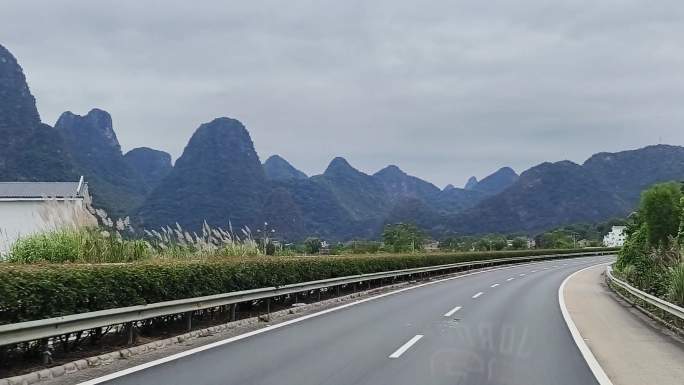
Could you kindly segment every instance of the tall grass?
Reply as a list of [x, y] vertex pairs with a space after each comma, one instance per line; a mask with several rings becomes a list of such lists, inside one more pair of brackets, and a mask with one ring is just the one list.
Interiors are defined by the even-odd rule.
[[[241, 236], [233, 231], [232, 226], [225, 230], [219, 227], [213, 228], [204, 221], [201, 234], [186, 231], [177, 223], [175, 228], [163, 227], [160, 231], [154, 230], [145, 230], [146, 239], [159, 258], [176, 259], [180, 258], [187, 259], [199, 259], [211, 257], [241, 256], [255, 256], [263, 254], [258, 243], [253, 237], [248, 227], [240, 230]], [[263, 244], [268, 244], [269, 240], [265, 240]]]
[[[94, 209], [88, 203], [83, 207], [72, 205], [67, 205], [57, 201], [47, 201], [38, 213], [45, 225], [42, 232], [22, 237], [13, 243], [4, 259], [12, 263], [114, 263], [131, 262], [150, 259], [182, 259], [193, 260], [214, 257], [253, 256], [262, 254], [258, 244], [251, 235], [249, 228], [241, 229], [239, 235], [234, 232], [231, 225], [228, 230], [210, 227], [205, 221], [200, 234], [184, 230], [178, 223], [174, 228], [167, 227], [138, 234], [132, 228], [128, 217], [114, 220], [102, 209]], [[264, 244], [271, 242], [266, 239]]]
[[684, 306], [684, 262], [681, 262], [676, 266], [670, 269], [670, 281], [668, 293], [668, 299], [677, 305]]
[[114, 229], [103, 229], [102, 227], [68, 228], [50, 231], [21, 238], [12, 245], [6, 261], [13, 263], [63, 263], [67, 262], [82, 263], [119, 263], [155, 259], [199, 260], [210, 258], [255, 256], [263, 254], [258, 244], [251, 236], [249, 229], [241, 230], [243, 236], [218, 228], [212, 228], [205, 223], [201, 234], [185, 231], [179, 224], [174, 228], [166, 227], [159, 230], [145, 231], [145, 238], [135, 238], [133, 234], [128, 234], [119, 230], [128, 226], [125, 222], [114, 225]]
[[37, 263], [41, 262], [56, 263], [74, 262], [85, 263], [111, 263], [130, 262], [150, 258], [151, 250], [143, 240], [125, 240], [117, 233], [111, 233], [95, 228], [82, 228], [80, 229], [62, 229], [21, 238], [13, 244], [10, 250], [8, 261], [16, 263]]

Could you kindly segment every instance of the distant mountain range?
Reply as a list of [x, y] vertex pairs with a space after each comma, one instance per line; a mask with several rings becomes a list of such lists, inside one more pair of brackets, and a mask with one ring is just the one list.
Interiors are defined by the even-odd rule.
[[70, 157], [64, 146], [63, 139], [56, 130], [49, 126], [41, 123], [34, 98], [29, 89], [24, 75], [21, 68], [12, 54], [0, 44], [0, 181], [37, 181], [72, 180], [77, 177]]
[[503, 232], [535, 232], [571, 223], [603, 221], [616, 216], [625, 216], [635, 207], [641, 191], [654, 183], [684, 179], [684, 147], [660, 145], [629, 151], [595, 154], [581, 165], [568, 161], [540, 164], [520, 174], [506, 166], [479, 181], [472, 176], [462, 189], [449, 185], [443, 189], [390, 165], [371, 175], [358, 171], [345, 158], [335, 157], [321, 175], [307, 176], [277, 154], [261, 163], [247, 129], [240, 121], [225, 117], [200, 125], [174, 166], [168, 153], [144, 147], [122, 153], [109, 112], [94, 108], [83, 117], [66, 111], [52, 128], [42, 122], [22, 71], [16, 60], [4, 47], [0, 46], [0, 181], [39, 181], [74, 180], [85, 174], [96, 205], [109, 211], [112, 216], [130, 215], [138, 226], [152, 228], [178, 223], [189, 229], [198, 229], [205, 220], [212, 225], [237, 229], [246, 226], [255, 231], [275, 231], [274, 237], [288, 239], [301, 239], [307, 236], [317, 236], [332, 240], [378, 237], [384, 224], [402, 221], [415, 223], [434, 235]]

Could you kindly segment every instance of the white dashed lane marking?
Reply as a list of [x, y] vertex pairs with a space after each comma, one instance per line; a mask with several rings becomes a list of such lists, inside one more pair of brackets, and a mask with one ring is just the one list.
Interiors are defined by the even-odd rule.
[[458, 311], [463, 307], [460, 306], [456, 306], [456, 307], [452, 309], [448, 312], [444, 314], [444, 317], [449, 317], [456, 313]]
[[423, 338], [423, 335], [416, 335], [389, 356], [389, 358], [394, 359], [398, 358], [403, 354], [417, 342], [422, 338]]

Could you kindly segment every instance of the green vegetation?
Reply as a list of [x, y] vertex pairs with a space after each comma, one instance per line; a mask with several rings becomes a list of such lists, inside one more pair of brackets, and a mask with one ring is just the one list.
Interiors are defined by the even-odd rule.
[[382, 251], [382, 243], [373, 241], [353, 241], [348, 243], [345, 247], [340, 248], [338, 254], [348, 253], [355, 254], [374, 254]]
[[677, 183], [666, 183], [656, 185], [642, 193], [639, 210], [631, 215], [626, 230], [627, 238], [615, 265], [616, 273], [633, 285], [656, 296], [670, 300], [679, 305], [684, 305], [684, 262], [682, 258], [682, 244], [681, 229], [684, 224], [683, 201], [682, 186]]
[[613, 226], [626, 224], [626, 220], [616, 218], [605, 222], [594, 224], [572, 224], [549, 230], [536, 235], [531, 239], [526, 235], [522, 233], [496, 234], [490, 234], [478, 236], [447, 236], [440, 239], [439, 249], [453, 251], [484, 251], [507, 250], [520, 250], [530, 248], [557, 249], [563, 249], [589, 247], [600, 247], [604, 236], [610, 231]]
[[653, 187], [643, 193], [639, 211], [639, 215], [643, 218], [642, 222], [650, 245], [657, 247], [666, 247], [677, 236], [680, 226], [680, 218], [682, 213], [680, 202], [682, 195], [680, 184], [674, 183], [665, 183]]
[[139, 240], [125, 240], [117, 233], [112, 233], [94, 228], [85, 228], [80, 230], [64, 229], [30, 236], [19, 240], [12, 247], [8, 258], [8, 262], [23, 263], [48, 262], [53, 263], [76, 262], [100, 263], [123, 262], [130, 262], [148, 258], [151, 253], [151, 249], [145, 241]]
[[145, 231], [145, 238], [135, 238], [126, 220], [119, 220], [114, 223], [99, 209], [101, 227], [84, 227], [79, 229], [67, 228], [24, 237], [13, 244], [6, 258], [6, 262], [27, 264], [36, 263], [119, 263], [161, 259], [197, 260], [211, 258], [238, 257], [276, 254], [276, 247], [266, 235], [256, 241], [247, 229], [241, 231], [241, 236], [220, 228], [213, 228], [204, 222], [201, 234], [187, 232], [178, 225], [174, 228], [166, 227], [159, 230]]
[[[507, 239], [505, 236], [497, 234], [492, 234], [479, 237], [475, 236], [453, 236], [444, 238], [440, 242], [440, 249], [452, 251], [499, 251], [507, 248]], [[525, 238], [524, 246], [519, 249], [527, 248], [527, 241]]]
[[413, 252], [417, 250], [422, 250], [425, 238], [425, 234], [413, 224], [397, 223], [398, 224], [386, 225], [383, 232], [383, 240], [386, 248], [394, 252]]
[[[560, 253], [556, 250], [535, 250], [476, 253], [435, 253], [425, 254], [342, 256], [240, 258], [236, 257], [215, 258], [197, 261], [189, 260], [152, 260], [121, 264], [54, 264], [50, 265], [30, 264], [0, 264], [0, 324], [5, 324], [85, 312], [250, 289], [273, 286], [358, 274], [497, 258]], [[572, 252], [577, 250], [565, 250], [561, 253]]]
[[316, 238], [307, 238], [304, 243], [306, 253], [311, 254], [315, 254], [319, 252], [322, 246], [322, 243], [320, 239]]
[[684, 304], [684, 263], [680, 263], [672, 268], [670, 272], [670, 283], [668, 293], [668, 299], [673, 302], [679, 304]]

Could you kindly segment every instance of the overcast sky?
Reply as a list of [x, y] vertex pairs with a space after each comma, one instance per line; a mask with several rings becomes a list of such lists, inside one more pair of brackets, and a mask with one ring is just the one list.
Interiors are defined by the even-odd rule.
[[681, 0], [637, 1], [549, 1], [545, 0], [339, 1], [204, 1], [2, 0], [0, 4], [0, 42], [13, 52], [23, 67], [43, 120], [51, 125], [65, 109], [82, 115], [95, 106], [110, 111], [124, 151], [141, 145], [165, 150], [178, 158], [193, 131], [201, 124], [221, 115], [240, 119], [249, 130], [262, 160], [277, 152], [308, 174], [321, 173], [333, 156], [345, 156], [352, 165], [370, 174], [390, 163], [443, 187], [447, 182], [462, 186], [469, 175], [483, 176], [506, 164], [520, 172], [540, 162], [567, 159], [580, 162], [595, 152], [624, 150], [660, 142], [680, 145], [684, 140], [684, 4]]

